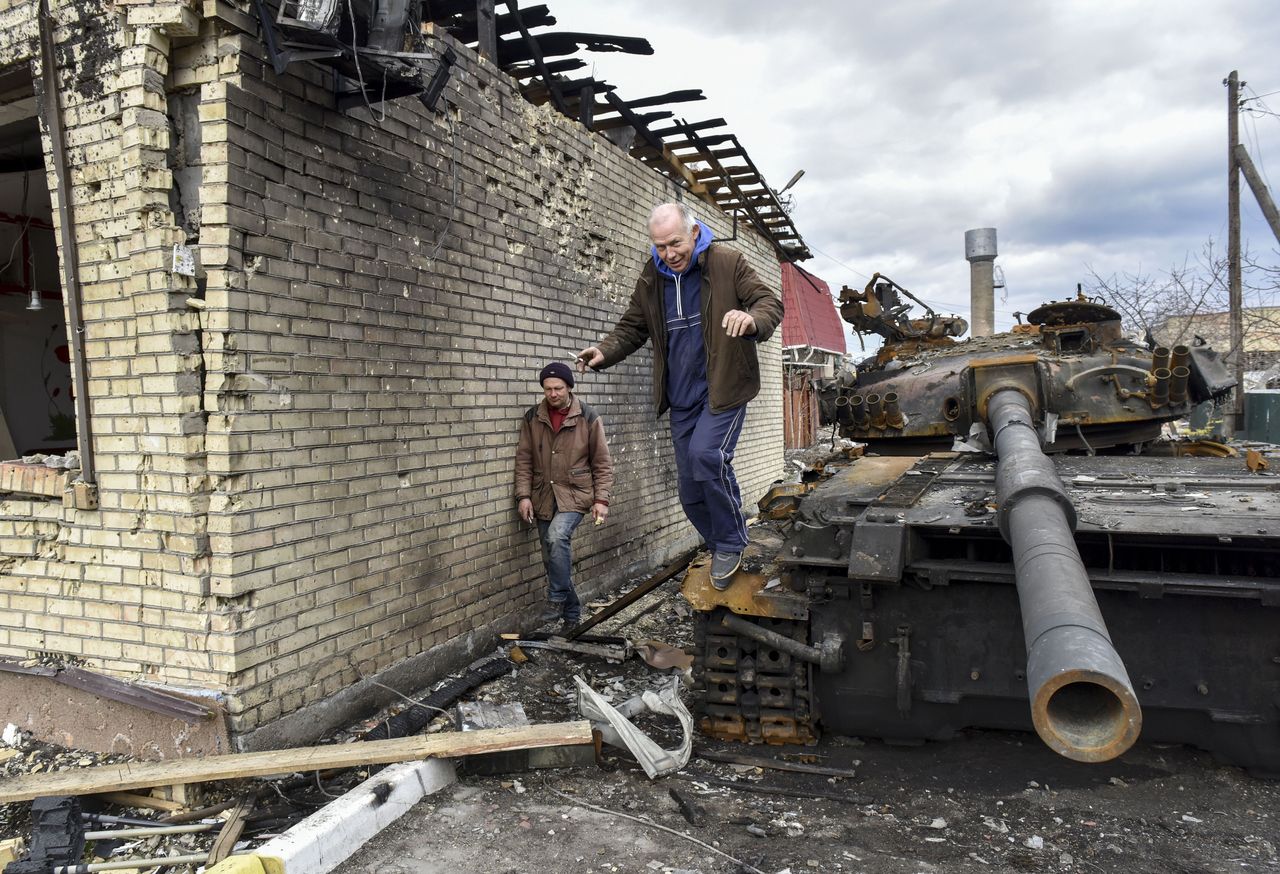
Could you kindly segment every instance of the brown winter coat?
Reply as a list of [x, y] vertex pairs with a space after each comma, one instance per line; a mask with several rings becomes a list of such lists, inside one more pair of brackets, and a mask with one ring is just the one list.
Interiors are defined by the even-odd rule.
[[602, 422], [592, 407], [573, 396], [568, 414], [558, 432], [553, 432], [545, 399], [522, 416], [516, 459], [515, 499], [531, 498], [536, 518], [551, 520], [555, 511], [588, 513], [595, 502], [609, 504], [613, 482], [613, 467]]
[[[761, 280], [741, 253], [715, 242], [698, 258], [702, 273], [701, 294], [701, 323], [707, 356], [708, 393], [711, 411], [722, 412], [750, 401], [761, 389], [756, 345], [767, 340], [783, 318], [783, 304]], [[613, 331], [596, 346], [605, 358], [597, 369], [604, 369], [620, 361], [653, 339], [653, 397], [657, 416], [669, 407], [666, 395], [666, 326], [663, 297], [663, 280], [650, 257], [642, 271], [628, 307]], [[755, 319], [756, 333], [742, 337], [729, 337], [720, 325], [726, 312], [736, 309], [745, 311]]]

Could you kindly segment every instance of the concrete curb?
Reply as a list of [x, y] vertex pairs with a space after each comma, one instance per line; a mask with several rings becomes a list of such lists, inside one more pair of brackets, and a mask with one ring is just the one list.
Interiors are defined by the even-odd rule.
[[456, 782], [454, 762], [446, 759], [430, 759], [422, 762], [408, 762], [388, 767], [250, 854], [233, 856], [206, 870], [205, 874], [326, 874], [338, 866], [370, 839], [405, 813], [422, 798]]

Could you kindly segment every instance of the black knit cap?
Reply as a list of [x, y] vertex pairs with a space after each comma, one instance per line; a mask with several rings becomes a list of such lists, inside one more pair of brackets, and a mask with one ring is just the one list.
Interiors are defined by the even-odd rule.
[[563, 380], [569, 388], [574, 388], [574, 377], [571, 368], [567, 365], [561, 362], [553, 362], [546, 365], [541, 371], [539, 375], [539, 382], [540, 386], [548, 377], [554, 377]]

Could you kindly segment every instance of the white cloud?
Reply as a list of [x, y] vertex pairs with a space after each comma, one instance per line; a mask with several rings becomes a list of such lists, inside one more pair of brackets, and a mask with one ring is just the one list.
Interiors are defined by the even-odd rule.
[[[1280, 89], [1280, 70], [1272, 59], [1280, 38], [1280, 19], [1266, 0], [1235, 2], [1096, 0], [1049, 3], [906, 0], [893, 4], [707, 0], [695, 5], [659, 7], [633, 0], [553, 0], [558, 28], [644, 36], [655, 46], [655, 56], [594, 55], [597, 76], [616, 84], [624, 100], [684, 88], [701, 88], [709, 99], [676, 108], [689, 121], [723, 116], [774, 186], [804, 167], [794, 217], [810, 248], [826, 254], [805, 265], [833, 285], [862, 285], [871, 271], [885, 272], [919, 295], [968, 315], [968, 266], [963, 260], [963, 231], [971, 227], [997, 226], [1009, 298], [996, 304], [998, 325], [1050, 297], [1064, 297], [1094, 268], [1101, 273], [1168, 268], [1226, 233], [1226, 96], [1221, 80], [1235, 67], [1262, 92]], [[1243, 117], [1241, 134], [1256, 159], [1280, 161], [1280, 116]], [[1277, 247], [1245, 188], [1245, 237], [1255, 252]]]

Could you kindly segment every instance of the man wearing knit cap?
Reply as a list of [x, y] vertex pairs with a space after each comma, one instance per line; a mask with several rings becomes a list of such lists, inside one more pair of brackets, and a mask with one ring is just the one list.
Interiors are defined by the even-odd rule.
[[756, 346], [768, 339], [784, 316], [782, 302], [759, 278], [742, 254], [712, 239], [712, 234], [683, 203], [667, 203], [654, 207], [648, 224], [652, 246], [626, 311], [610, 334], [578, 354], [579, 368], [603, 369], [619, 362], [651, 340], [653, 348], [653, 400], [657, 416], [669, 409], [680, 499], [686, 515], [712, 551], [711, 580], [716, 589], [729, 588], [747, 542], [747, 531], [732, 462], [749, 401], [761, 390]]
[[563, 619], [566, 627], [577, 625], [581, 617], [581, 604], [572, 582], [571, 535], [588, 511], [598, 526], [606, 520], [613, 481], [613, 468], [602, 422], [594, 409], [573, 395], [574, 377], [569, 366], [559, 361], [547, 364], [538, 375], [544, 398], [522, 416], [516, 459], [515, 495], [520, 518], [527, 523], [537, 522], [549, 587], [548, 603], [541, 617], [543, 623]]

